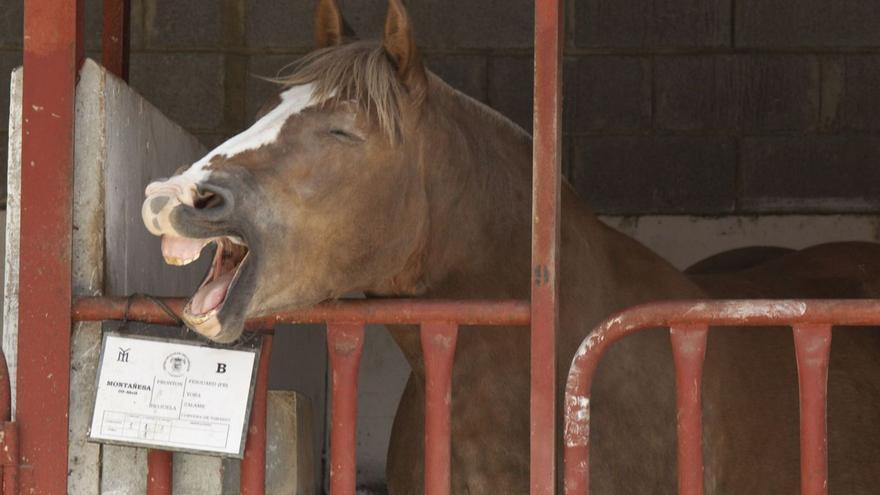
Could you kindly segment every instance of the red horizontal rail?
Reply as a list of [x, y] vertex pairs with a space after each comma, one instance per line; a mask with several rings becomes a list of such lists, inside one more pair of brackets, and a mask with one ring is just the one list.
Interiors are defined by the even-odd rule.
[[[248, 320], [248, 328], [271, 328], [278, 324], [340, 322], [363, 322], [369, 324], [419, 324], [426, 321], [452, 321], [460, 325], [527, 326], [530, 321], [529, 301], [513, 300], [408, 300], [404, 299], [388, 300], [369, 300], [332, 301], [304, 310], [281, 312], [269, 316]], [[73, 306], [72, 317], [74, 321], [89, 321], [122, 320], [127, 315], [128, 320], [156, 324], [178, 324], [156, 301], [160, 301], [176, 314], [180, 315], [187, 300], [172, 298], [156, 298], [136, 297], [131, 299], [122, 297], [88, 297], [76, 300]]]
[[[626, 336], [641, 330], [660, 327], [670, 327], [676, 365], [677, 401], [679, 424], [679, 493], [699, 494], [703, 491], [699, 386], [705, 349], [705, 335], [707, 326], [793, 326], [798, 361], [801, 419], [801, 448], [802, 494], [827, 494], [826, 386], [832, 326], [863, 326], [880, 325], [880, 300], [735, 300], [730, 301], [693, 301], [663, 302], [635, 307], [610, 318], [596, 328], [583, 342], [575, 355], [569, 372], [565, 394], [565, 494], [589, 494], [590, 392], [593, 376], [602, 355], [613, 343]], [[697, 393], [685, 393], [682, 387], [693, 387]]]

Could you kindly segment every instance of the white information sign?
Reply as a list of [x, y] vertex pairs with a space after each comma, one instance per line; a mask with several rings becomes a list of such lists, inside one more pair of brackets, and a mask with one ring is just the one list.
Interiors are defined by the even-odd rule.
[[106, 334], [98, 376], [97, 392], [89, 437], [92, 441], [193, 452], [208, 453], [242, 458], [257, 353], [256, 349], [224, 349], [139, 337]]

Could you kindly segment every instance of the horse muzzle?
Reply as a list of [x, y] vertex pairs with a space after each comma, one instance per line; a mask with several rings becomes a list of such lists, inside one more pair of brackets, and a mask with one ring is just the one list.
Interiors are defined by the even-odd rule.
[[192, 181], [186, 180], [184, 176], [177, 176], [169, 180], [153, 182], [146, 189], [146, 198], [142, 206], [142, 219], [146, 228], [153, 234], [158, 236], [189, 237], [210, 237], [210, 235], [192, 235], [196, 232], [182, 232], [180, 226], [176, 225], [173, 215], [178, 208], [184, 208], [186, 218], [199, 225], [200, 229], [224, 222], [232, 213], [235, 202], [233, 193], [226, 188], [205, 183], [198, 184]]
[[147, 230], [154, 235], [158, 236], [169, 235], [177, 237], [184, 237], [174, 226], [171, 217], [174, 210], [181, 205], [193, 206], [196, 190], [195, 184], [181, 181], [175, 178], [165, 181], [154, 182], [146, 187], [146, 198], [142, 206], [142, 219]]

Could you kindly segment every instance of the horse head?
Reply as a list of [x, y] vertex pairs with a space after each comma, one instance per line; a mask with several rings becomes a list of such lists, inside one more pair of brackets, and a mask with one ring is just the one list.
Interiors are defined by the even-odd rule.
[[282, 92], [260, 112], [255, 123], [173, 177], [148, 184], [142, 210], [143, 221], [151, 233], [162, 237], [162, 252], [167, 263], [181, 266], [195, 261], [209, 245], [217, 246], [207, 277], [185, 307], [183, 318], [188, 326], [216, 342], [232, 342], [239, 337], [248, 318], [311, 305], [357, 291], [386, 295], [418, 294], [420, 290], [420, 251], [426, 239], [427, 208], [421, 142], [426, 132], [420, 118], [428, 91], [427, 74], [414, 43], [407, 14], [400, 0], [390, 0], [382, 42], [355, 41], [334, 0], [320, 0], [315, 16], [317, 49], [300, 61], [292, 75], [281, 78]]

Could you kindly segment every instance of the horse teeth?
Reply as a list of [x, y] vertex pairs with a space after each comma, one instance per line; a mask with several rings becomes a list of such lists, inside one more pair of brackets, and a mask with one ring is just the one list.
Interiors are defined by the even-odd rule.
[[214, 309], [205, 314], [199, 315], [193, 315], [190, 311], [190, 307], [188, 304], [185, 310], [187, 314], [187, 320], [191, 323], [195, 325], [201, 325], [205, 323], [213, 317], [214, 317], [218, 314], [218, 310]]
[[189, 264], [197, 260], [199, 256], [194, 257], [186, 259], [170, 256], [163, 257], [167, 264], [175, 266], [184, 266]]

